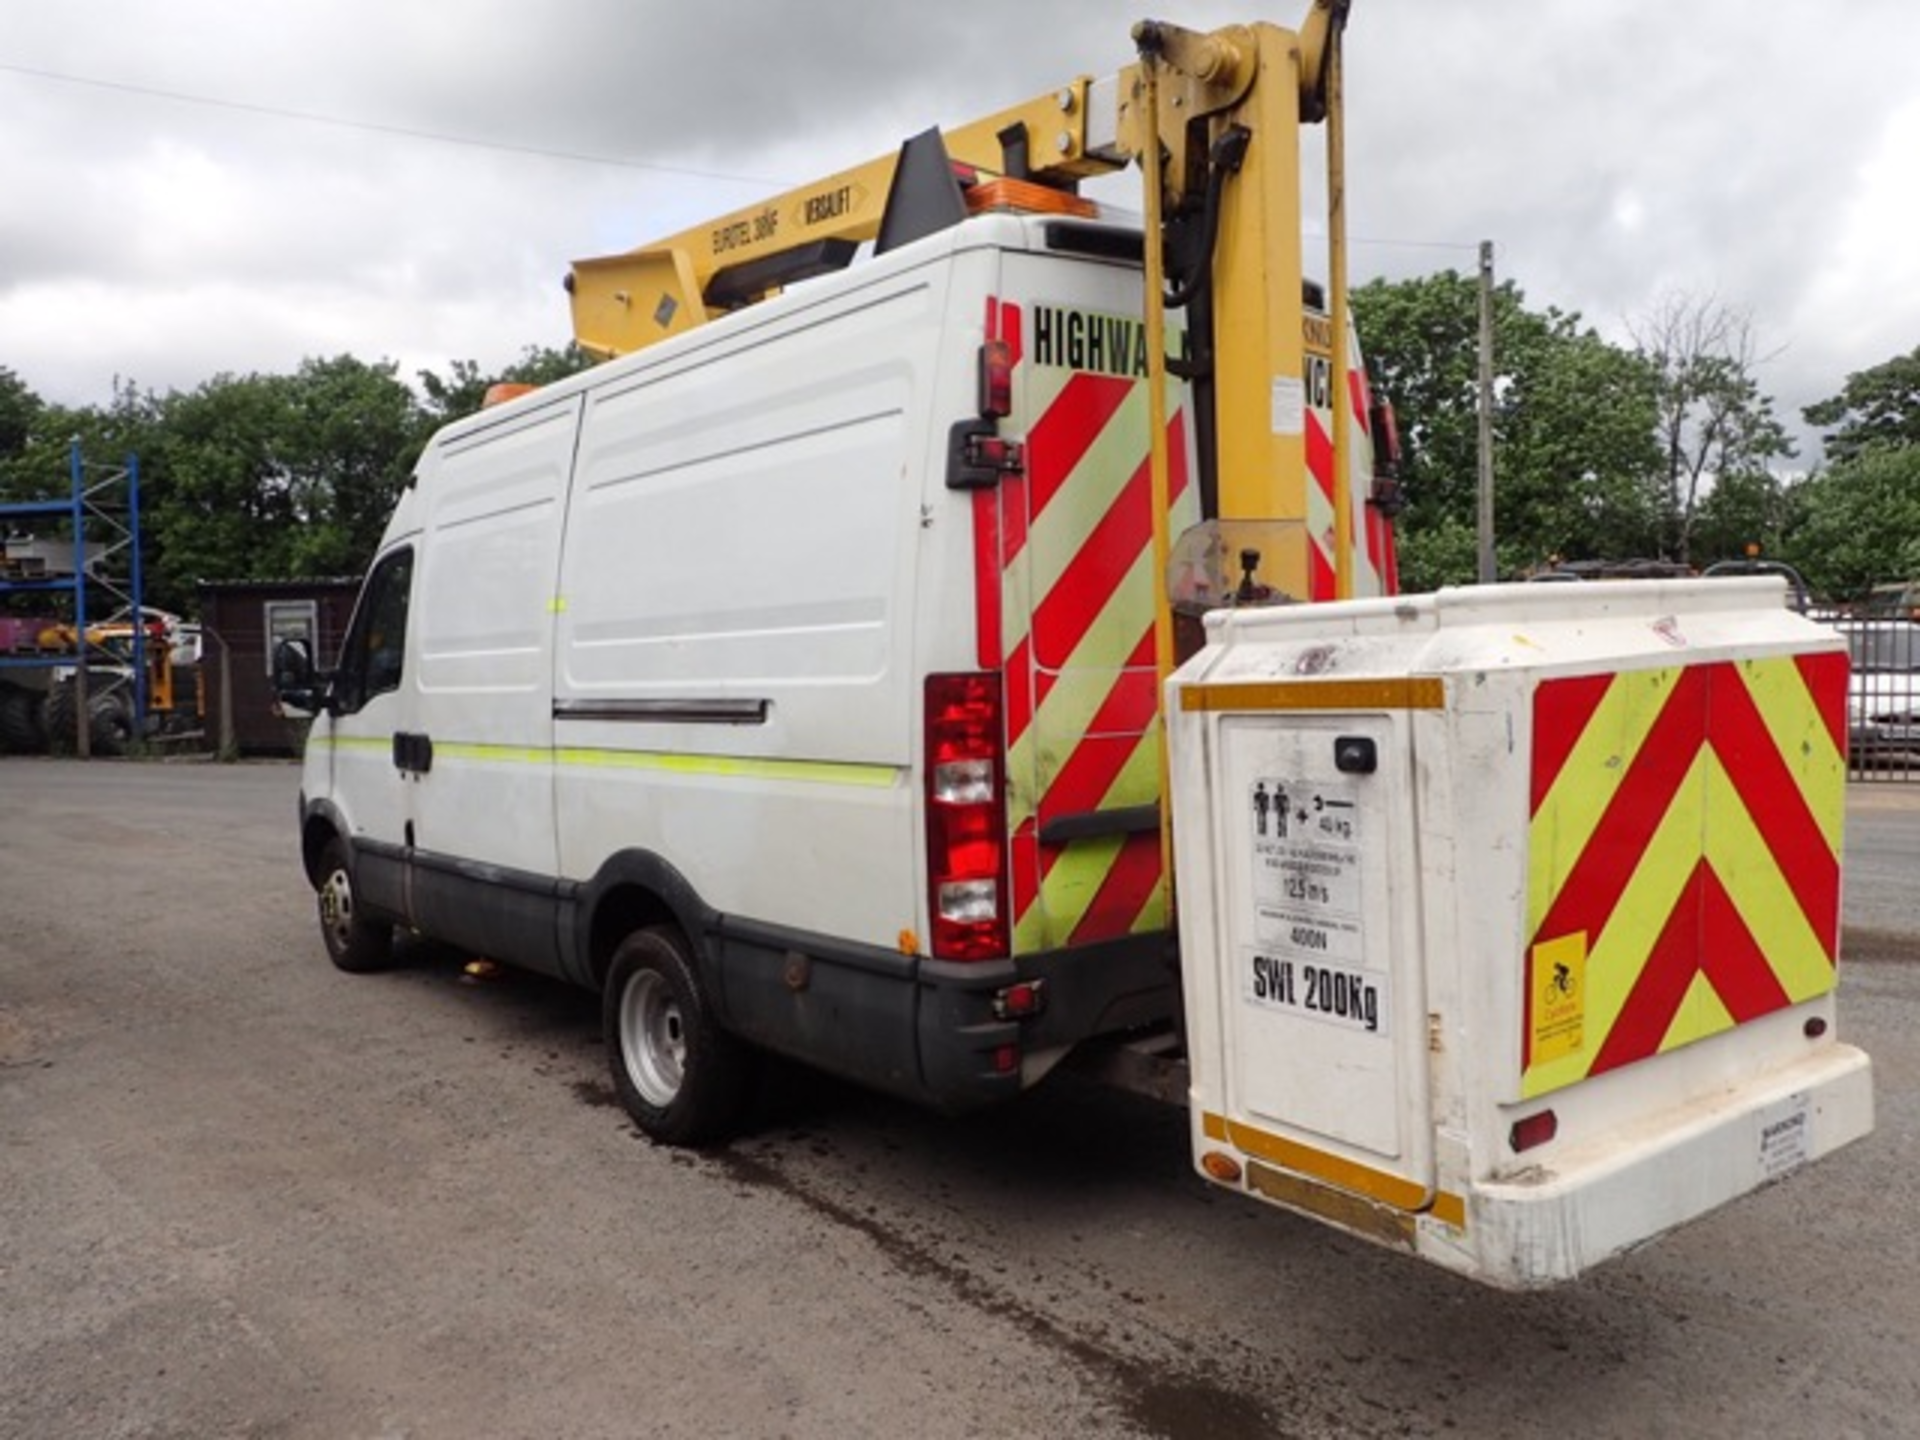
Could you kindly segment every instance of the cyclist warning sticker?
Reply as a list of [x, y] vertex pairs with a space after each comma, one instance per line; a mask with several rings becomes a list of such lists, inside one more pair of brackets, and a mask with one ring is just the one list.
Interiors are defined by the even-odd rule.
[[1531, 950], [1532, 1020], [1529, 1064], [1537, 1064], [1580, 1052], [1585, 1048], [1587, 933], [1580, 931], [1536, 944]]
[[1352, 790], [1336, 783], [1261, 778], [1250, 789], [1247, 818], [1251, 836], [1254, 947], [1246, 953], [1243, 993], [1251, 1003], [1370, 1033], [1388, 1033], [1387, 973], [1366, 968], [1359, 809]]

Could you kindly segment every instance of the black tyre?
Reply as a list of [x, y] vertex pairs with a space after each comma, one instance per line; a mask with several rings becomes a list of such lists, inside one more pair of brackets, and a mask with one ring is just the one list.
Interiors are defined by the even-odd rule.
[[694, 1146], [725, 1140], [738, 1130], [751, 1099], [756, 1069], [756, 1053], [717, 1025], [678, 931], [652, 927], [629, 936], [616, 951], [606, 981], [603, 1003], [603, 1026], [616, 1093], [633, 1119], [648, 1136], [667, 1144]]
[[42, 712], [42, 697], [37, 693], [23, 687], [0, 682], [0, 753], [39, 753], [45, 750], [47, 740]]
[[336, 835], [328, 840], [322, 851], [316, 886], [320, 927], [329, 956], [336, 967], [350, 973], [367, 973], [385, 968], [391, 961], [393, 932], [390, 924], [368, 920], [359, 913], [353, 882], [349, 853], [345, 841]]
[[[123, 683], [97, 679], [89, 695], [88, 714], [89, 753], [114, 757], [126, 753], [134, 737], [132, 698]], [[77, 754], [77, 718], [78, 696], [76, 683], [70, 677], [51, 686], [44, 702], [44, 726], [51, 750], [58, 754]]]
[[135, 727], [131, 696], [122, 689], [116, 689], [105, 694], [89, 697], [90, 725], [90, 749], [96, 755], [119, 756], [127, 754], [135, 738]]
[[43, 719], [52, 753], [69, 755], [77, 752], [77, 691], [73, 681], [69, 679], [52, 684], [44, 700]]

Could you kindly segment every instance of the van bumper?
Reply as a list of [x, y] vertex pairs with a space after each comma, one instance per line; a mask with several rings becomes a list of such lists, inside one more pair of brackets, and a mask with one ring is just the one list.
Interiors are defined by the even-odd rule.
[[1429, 1215], [1420, 1217], [1414, 1249], [1424, 1257], [1498, 1288], [1521, 1290], [1552, 1286], [1799, 1169], [1868, 1134], [1874, 1125], [1870, 1059], [1854, 1047], [1838, 1044], [1750, 1079], [1734, 1090], [1699, 1100], [1655, 1122], [1623, 1128], [1516, 1176], [1469, 1184], [1453, 1224]]
[[[1179, 983], [1171, 934], [1159, 932], [1008, 959], [954, 963], [823, 942], [818, 938], [722, 918], [709, 938], [718, 964], [717, 1007], [726, 1028], [755, 1044], [844, 1078], [948, 1113], [964, 1113], [1012, 1098], [1037, 1081], [1058, 1057], [1084, 1040], [1163, 1022], [1176, 1012]], [[1038, 1011], [1018, 1018], [1007, 1013], [1006, 994], [1013, 986], [1038, 983]]]
[[[1155, 932], [993, 962], [977, 963], [921, 961], [918, 1027], [923, 1077], [929, 1100], [944, 1111], [963, 1111], [1016, 1095], [1045, 1076], [1055, 1061], [1084, 1041], [1164, 1023], [1177, 1012], [1180, 988], [1174, 940], [1169, 932]], [[1037, 985], [1041, 1009], [1026, 1018], [1002, 1018], [1002, 1003], [1008, 989], [1019, 984]]]

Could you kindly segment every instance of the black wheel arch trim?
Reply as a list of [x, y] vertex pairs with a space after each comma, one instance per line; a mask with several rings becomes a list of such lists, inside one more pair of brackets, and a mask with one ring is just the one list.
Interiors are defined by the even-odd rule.
[[[636, 914], [643, 923], [670, 919], [686, 938], [701, 980], [712, 990], [715, 977], [707, 937], [718, 928], [719, 913], [704, 902], [690, 881], [668, 861], [652, 851], [626, 849], [608, 856], [591, 878], [577, 885], [566, 898], [572, 905], [570, 960], [573, 979], [596, 990], [601, 989], [614, 949], [634, 925], [623, 923], [623, 917]], [[616, 899], [624, 893], [646, 895], [658, 904], [633, 910], [619, 906]]]
[[330, 799], [309, 800], [302, 796], [300, 834], [303, 867], [310, 883], [317, 885], [319, 857], [325, 843], [325, 836], [319, 832], [326, 828], [346, 840], [350, 858], [354, 855], [355, 846], [345, 817]]

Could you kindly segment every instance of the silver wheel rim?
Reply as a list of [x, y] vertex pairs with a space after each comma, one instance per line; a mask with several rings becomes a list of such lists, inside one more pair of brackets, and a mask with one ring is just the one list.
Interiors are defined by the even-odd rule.
[[318, 895], [319, 910], [321, 925], [330, 943], [336, 951], [343, 951], [351, 941], [354, 918], [354, 905], [350, 880], [344, 868], [334, 870], [325, 878]]
[[619, 1017], [621, 1050], [625, 1071], [639, 1094], [650, 1106], [663, 1108], [672, 1103], [681, 1088], [686, 1058], [685, 1024], [681, 1009], [664, 978], [652, 970], [641, 970], [628, 979], [621, 998]]

